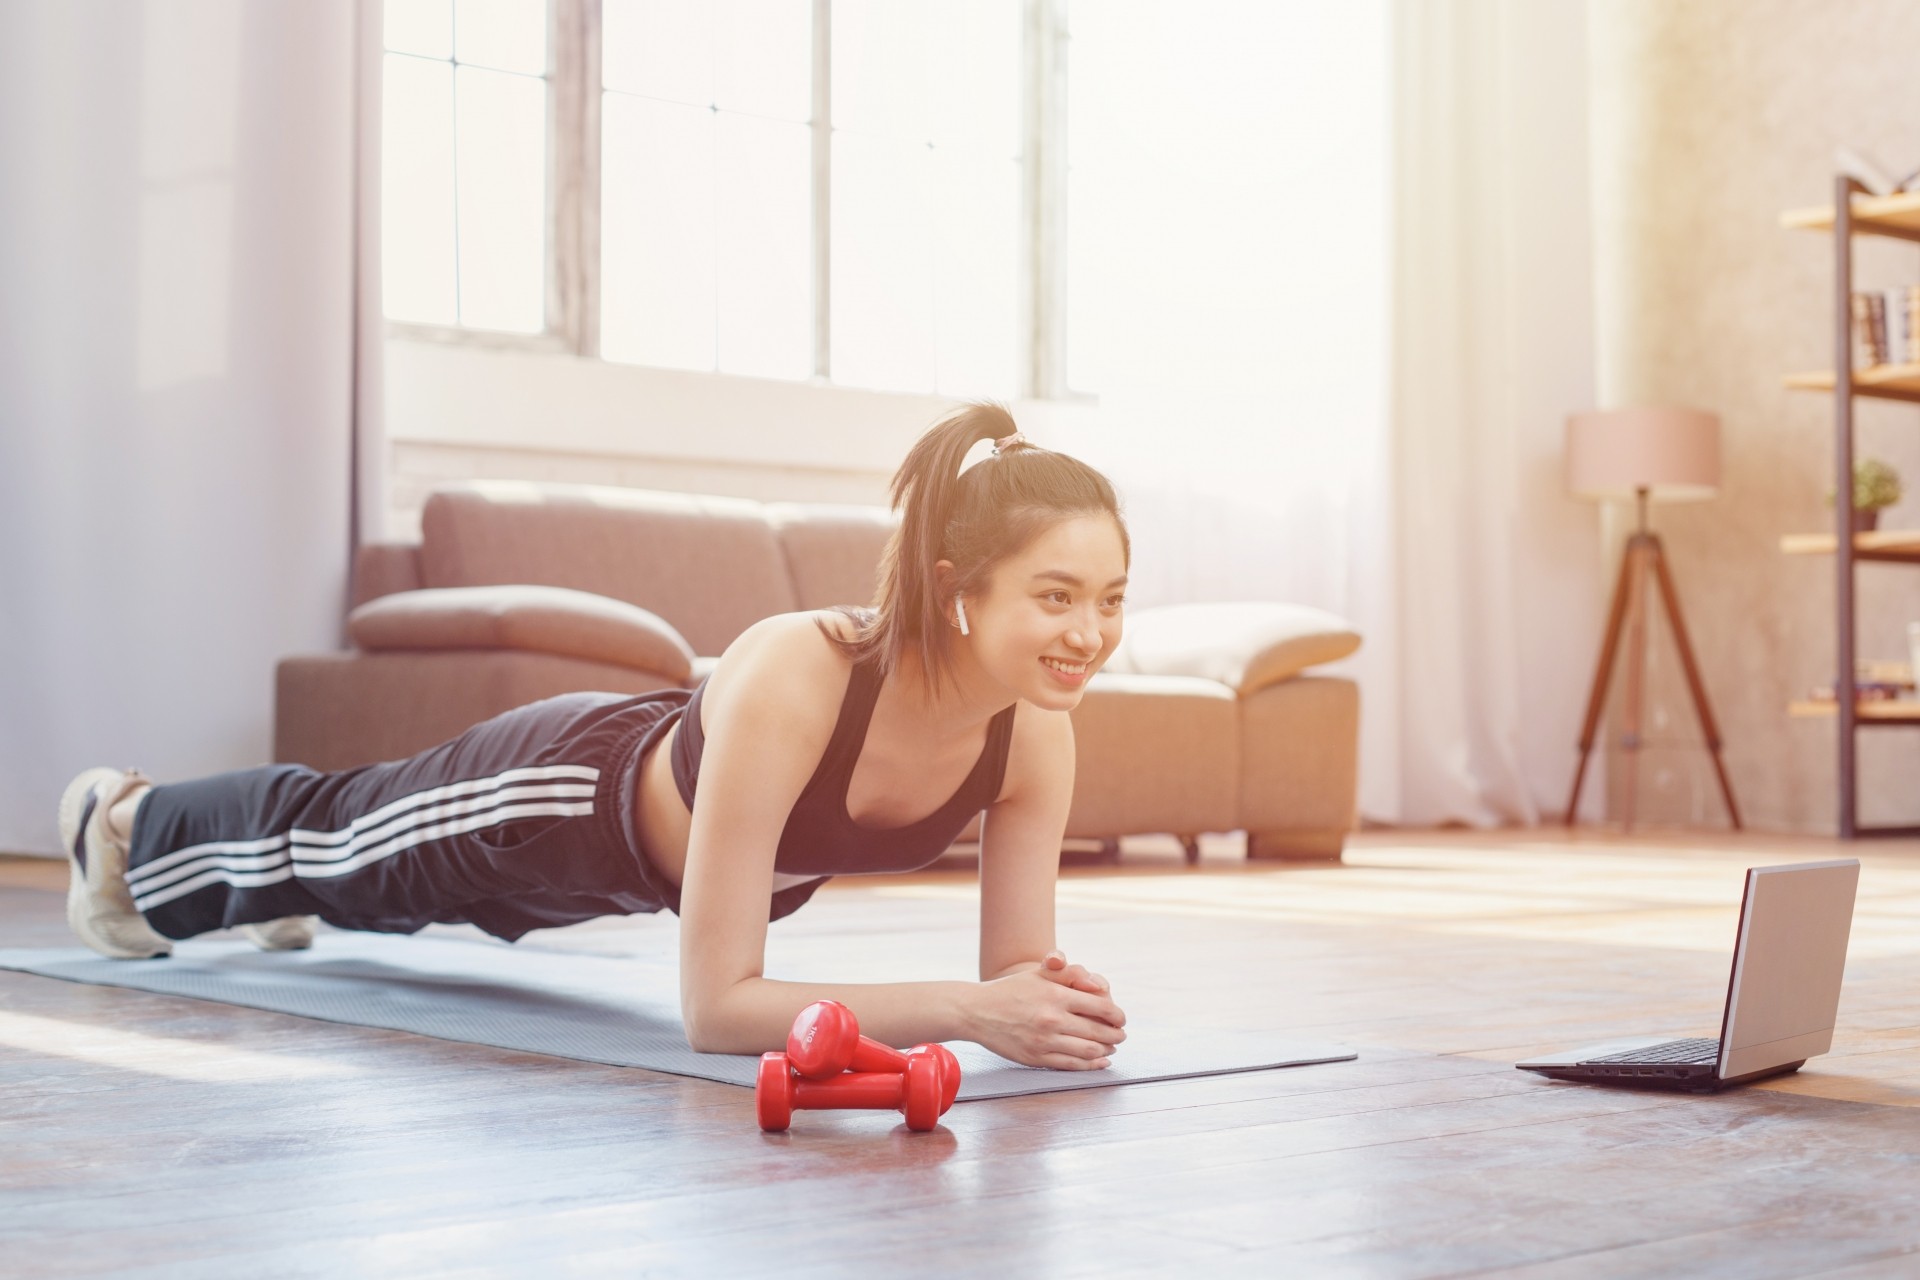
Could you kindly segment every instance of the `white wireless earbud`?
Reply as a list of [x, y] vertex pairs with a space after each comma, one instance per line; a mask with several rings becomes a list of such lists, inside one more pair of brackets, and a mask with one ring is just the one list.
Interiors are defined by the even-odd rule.
[[962, 601], [956, 596], [956, 614], [960, 633], [964, 636], [971, 634], [969, 628]]

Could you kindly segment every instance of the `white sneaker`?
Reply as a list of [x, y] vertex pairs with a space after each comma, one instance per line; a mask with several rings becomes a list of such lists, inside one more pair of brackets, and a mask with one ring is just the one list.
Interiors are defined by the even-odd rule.
[[61, 797], [58, 820], [62, 845], [70, 861], [70, 884], [67, 906], [68, 923], [76, 935], [96, 952], [113, 959], [140, 959], [170, 955], [173, 943], [153, 929], [135, 907], [127, 883], [127, 850], [110, 833], [107, 818], [111, 808], [137, 787], [151, 784], [136, 771], [96, 768], [82, 772], [69, 783]]
[[262, 950], [271, 951], [303, 950], [309, 948], [314, 940], [317, 916], [293, 916], [260, 923], [240, 926], [240, 932]]

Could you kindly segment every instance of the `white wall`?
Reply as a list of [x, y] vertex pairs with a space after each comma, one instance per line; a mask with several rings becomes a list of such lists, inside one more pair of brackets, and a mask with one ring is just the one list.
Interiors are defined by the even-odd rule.
[[[885, 504], [892, 473], [919, 434], [958, 405], [948, 398], [632, 366], [565, 355], [395, 337], [385, 342], [385, 413], [388, 435], [388, 538], [417, 539], [421, 506], [432, 487], [455, 479], [492, 478], [607, 484], [773, 500]], [[1098, 419], [1098, 410], [1082, 403], [1017, 400], [1009, 404], [1018, 422], [1042, 442], [1059, 446], [1061, 430]]]
[[164, 780], [257, 763], [269, 755], [273, 662], [284, 653], [336, 645], [345, 580], [351, 375], [353, 6], [325, 0], [243, 3], [239, 0], [14, 0], [0, 7], [0, 509], [0, 850], [52, 852], [55, 801], [67, 776], [93, 763], [138, 764]]

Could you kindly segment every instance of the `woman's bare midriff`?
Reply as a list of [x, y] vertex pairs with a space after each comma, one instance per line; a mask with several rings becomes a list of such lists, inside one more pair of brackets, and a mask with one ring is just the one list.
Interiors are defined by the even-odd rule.
[[[636, 797], [636, 825], [643, 848], [656, 868], [676, 887], [683, 884], [692, 816], [679, 793], [671, 768], [671, 751], [680, 727], [677, 722], [650, 750], [642, 762]], [[808, 882], [816, 877], [774, 873], [772, 887], [773, 891]]]

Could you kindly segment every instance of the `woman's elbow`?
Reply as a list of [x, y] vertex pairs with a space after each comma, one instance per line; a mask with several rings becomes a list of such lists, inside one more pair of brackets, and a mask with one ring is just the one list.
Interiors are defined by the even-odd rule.
[[763, 1047], [737, 1029], [717, 1028], [710, 1024], [697, 1024], [689, 1022], [687, 1029], [687, 1038], [690, 1046], [696, 1053], [721, 1054], [751, 1054], [760, 1052]]
[[719, 1045], [721, 1039], [710, 1003], [683, 999], [682, 1013], [685, 1032], [690, 1048], [699, 1053], [716, 1053], [727, 1051]]
[[685, 1032], [690, 1047], [697, 1053], [744, 1053], [757, 1051], [747, 1040], [732, 1011], [727, 1008], [722, 991], [698, 994], [682, 992], [682, 1013]]

